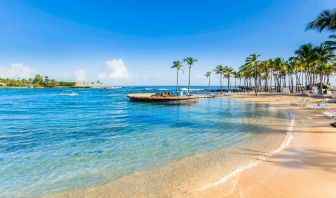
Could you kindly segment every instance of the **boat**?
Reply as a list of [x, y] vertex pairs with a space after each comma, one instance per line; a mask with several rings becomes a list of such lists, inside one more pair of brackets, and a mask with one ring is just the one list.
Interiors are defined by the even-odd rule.
[[128, 94], [127, 97], [131, 100], [129, 101], [138, 102], [171, 102], [175, 103], [192, 102], [197, 102], [197, 96], [192, 95], [186, 96], [188, 95], [178, 96], [177, 96], [169, 94], [158, 94], [146, 93], [142, 93], [140, 94]]
[[58, 94], [60, 96], [77, 96], [78, 94], [71, 90], [67, 90]]

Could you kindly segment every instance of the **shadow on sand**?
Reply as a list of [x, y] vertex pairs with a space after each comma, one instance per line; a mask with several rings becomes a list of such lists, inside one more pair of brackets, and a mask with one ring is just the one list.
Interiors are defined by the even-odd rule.
[[[265, 160], [263, 160], [264, 162], [276, 164], [276, 165], [295, 169], [304, 169], [317, 168], [322, 169], [329, 172], [336, 173], [336, 152], [318, 149], [305, 149], [293, 148], [285, 149], [284, 153], [279, 154], [275, 154], [271, 156]], [[246, 155], [255, 156], [256, 159], [260, 160], [259, 156], [268, 156], [267, 153], [251, 149], [241, 149], [241, 153]]]

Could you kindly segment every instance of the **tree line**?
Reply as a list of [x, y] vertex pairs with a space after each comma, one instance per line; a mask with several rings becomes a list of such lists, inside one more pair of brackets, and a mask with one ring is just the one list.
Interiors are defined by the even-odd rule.
[[60, 86], [60, 82], [57, 81], [53, 79], [51, 79], [47, 76], [43, 76], [39, 74], [36, 74], [34, 78], [24, 79], [16, 79], [4, 78], [0, 78], [0, 82], [6, 84], [6, 86], [13, 87], [51, 87], [49, 88]]
[[[20, 79], [0, 78], [0, 83], [4, 83], [9, 87], [24, 87], [47, 88], [66, 87], [72, 87], [76, 86], [76, 82], [62, 81], [58, 81], [54, 79], [51, 79], [47, 76], [43, 76], [39, 74], [36, 74], [34, 78], [22, 79]], [[82, 83], [82, 87], [87, 87], [95, 85], [101, 85], [104, 83], [99, 80], [95, 81], [91, 81], [93, 82], [87, 81]]]
[[[335, 55], [336, 43], [336, 34], [331, 34], [328, 40], [316, 46], [310, 43], [302, 45], [296, 50], [292, 57], [286, 59], [279, 57], [262, 60], [258, 54], [252, 54], [246, 58], [245, 63], [236, 72], [231, 66], [219, 65], [212, 71], [206, 72], [205, 77], [208, 78], [208, 90], [210, 93], [210, 79], [213, 72], [219, 76], [220, 84], [220, 91], [222, 94], [222, 81], [225, 77], [227, 80], [228, 90], [232, 90], [231, 79], [239, 80], [239, 87], [249, 91], [275, 91], [280, 92], [283, 87], [288, 87], [291, 92], [296, 92], [310, 89], [314, 86], [318, 87], [321, 94], [324, 87], [329, 86], [331, 76], [336, 73], [336, 59]], [[336, 9], [332, 10], [325, 10], [314, 20], [306, 25], [306, 30], [328, 31], [334, 33], [336, 30]], [[190, 73], [191, 67], [197, 60], [191, 57], [189, 57], [181, 61], [174, 61], [172, 68], [176, 68], [177, 76], [176, 93], [178, 90], [178, 76], [179, 72], [182, 68], [182, 62], [187, 62], [189, 70], [188, 87], [188, 95], [190, 92]], [[237, 88], [235, 82], [235, 89]]]

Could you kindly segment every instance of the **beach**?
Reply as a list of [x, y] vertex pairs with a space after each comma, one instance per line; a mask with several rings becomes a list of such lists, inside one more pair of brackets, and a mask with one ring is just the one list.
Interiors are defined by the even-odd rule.
[[0, 33], [2, 56], [0, 63], [0, 198], [211, 198], [215, 197], [244, 198], [298, 198], [336, 198], [336, 15], [335, 0], [313, 1], [247, 1], [240, 3], [221, 1], [144, 1], [82, 1], [4, 1], [0, 3], [2, 25]]
[[[287, 148], [280, 152], [269, 157], [256, 166], [242, 172], [230, 181], [207, 189], [200, 193], [200, 197], [223, 197], [227, 191], [226, 197], [335, 197], [336, 175], [336, 137], [335, 128], [330, 127], [331, 120], [322, 115], [320, 111], [305, 110], [301, 107], [294, 107], [289, 105], [290, 102], [298, 99], [300, 97], [280, 96], [232, 96], [249, 102], [265, 103], [292, 112], [295, 116], [295, 123], [293, 127], [293, 140]], [[258, 156], [264, 153], [254, 149], [249, 152], [249, 155]], [[316, 102], [321, 100], [315, 99]]]
[[[320, 194], [324, 197], [333, 197], [336, 178], [335, 167], [335, 138], [334, 129], [329, 126], [331, 120], [323, 116], [320, 111], [305, 110], [303, 107], [291, 106], [290, 103], [301, 98], [293, 96], [233, 95], [229, 97], [251, 103], [267, 104], [277, 109], [290, 113], [290, 121], [276, 120], [268, 125], [274, 133], [260, 140], [247, 145], [201, 154], [183, 159], [156, 170], [146, 171], [126, 176], [112, 182], [97, 186], [54, 194], [48, 197], [179, 197], [316, 197]], [[318, 99], [311, 99], [315, 102], [321, 101]]]

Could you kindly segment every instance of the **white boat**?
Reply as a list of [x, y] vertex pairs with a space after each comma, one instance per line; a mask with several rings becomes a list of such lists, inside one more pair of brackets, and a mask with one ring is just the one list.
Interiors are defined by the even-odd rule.
[[64, 92], [57, 94], [60, 96], [77, 96], [78, 94], [73, 91], [69, 90], [68, 91], [64, 91]]

